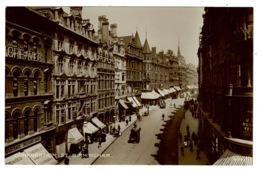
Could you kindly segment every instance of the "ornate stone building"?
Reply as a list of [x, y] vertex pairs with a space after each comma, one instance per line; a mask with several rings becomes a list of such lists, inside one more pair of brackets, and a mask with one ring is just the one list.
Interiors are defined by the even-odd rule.
[[[116, 32], [111, 35], [109, 29], [109, 24], [108, 19], [104, 16], [99, 16], [98, 20], [99, 22], [98, 35], [99, 39], [98, 56], [99, 59], [98, 64], [98, 102], [99, 100], [98, 107], [98, 116], [101, 121], [107, 124], [114, 122], [116, 118], [115, 111], [115, 69], [114, 48], [116, 48], [117, 47], [113, 47], [114, 37], [116, 36]], [[113, 31], [117, 31], [115, 27]], [[112, 26], [113, 27], [116, 25]]]
[[[29, 8], [21, 7], [8, 7], [6, 10], [6, 36], [5, 47], [6, 51], [5, 56], [6, 63], [5, 68], [5, 137], [5, 156], [8, 156], [17, 152], [23, 151], [24, 149], [37, 143], [42, 143], [49, 152], [54, 152], [54, 139], [53, 135], [55, 131], [54, 122], [55, 122], [55, 118], [52, 112], [53, 110], [52, 104], [53, 98], [52, 75], [54, 68], [52, 56], [52, 29], [56, 24], [30, 10]], [[31, 23], [39, 23], [34, 25]]]
[[205, 8], [204, 21], [201, 33], [200, 42], [200, 46], [198, 51], [199, 63], [199, 83], [200, 119], [200, 127], [199, 131], [203, 141], [203, 146], [208, 153], [208, 157], [213, 164], [224, 152], [227, 147], [228, 141], [236, 139], [236, 151], [244, 155], [252, 155], [252, 147], [240, 142], [252, 141], [253, 135], [253, 47], [253, 8]]
[[[55, 141], [54, 140], [56, 154], [58, 158], [62, 157], [67, 152], [71, 152], [71, 144], [80, 144], [84, 139], [83, 121], [89, 121], [94, 116], [96, 115], [98, 105], [97, 92], [97, 49], [98, 45], [95, 39], [93, 26], [91, 24], [88, 20], [82, 19], [82, 7], [70, 7], [70, 14], [64, 12], [62, 8], [54, 7], [33, 7], [37, 14], [49, 20], [50, 28], [52, 25], [51, 34], [53, 43], [51, 56], [54, 68], [52, 74], [52, 80], [53, 100], [48, 103], [52, 103], [53, 111], [52, 109], [54, 125], [56, 126]], [[75, 138], [73, 135], [77, 132], [79, 136]]]

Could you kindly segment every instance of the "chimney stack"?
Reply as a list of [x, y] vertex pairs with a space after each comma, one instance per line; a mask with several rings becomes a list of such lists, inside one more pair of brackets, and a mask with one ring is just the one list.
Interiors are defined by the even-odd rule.
[[83, 7], [70, 7], [70, 13], [74, 16], [78, 15], [79, 13], [81, 17], [82, 15], [82, 11]]
[[111, 30], [111, 34], [113, 38], [117, 37], [117, 24], [111, 24], [110, 28]]
[[156, 47], [152, 47], [152, 58], [156, 58]]
[[109, 23], [110, 22], [106, 21], [102, 23], [101, 36], [102, 34], [102, 41], [106, 43], [109, 43]]

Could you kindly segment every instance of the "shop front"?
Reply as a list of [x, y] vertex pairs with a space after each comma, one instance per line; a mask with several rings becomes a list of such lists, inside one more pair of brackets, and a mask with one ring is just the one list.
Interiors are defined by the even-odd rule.
[[125, 121], [126, 115], [126, 113], [129, 108], [126, 103], [127, 103], [127, 102], [121, 99], [119, 99], [118, 109], [119, 111], [119, 116], [118, 114], [119, 121]]
[[73, 128], [68, 131], [67, 146], [69, 154], [78, 154], [81, 149], [82, 143], [84, 141], [84, 137], [82, 135], [76, 127]]
[[83, 125], [83, 130], [85, 141], [86, 142], [90, 143], [97, 142], [98, 133], [99, 129], [96, 127], [90, 122], [85, 121]]

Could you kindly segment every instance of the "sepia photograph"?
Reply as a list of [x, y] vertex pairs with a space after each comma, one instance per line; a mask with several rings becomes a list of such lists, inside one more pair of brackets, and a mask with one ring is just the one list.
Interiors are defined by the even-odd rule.
[[254, 110], [253, 106], [254, 64], [254, 6], [147, 6], [99, 6], [84, 5], [73, 5], [65, 6], [5, 5], [4, 48], [5, 58], [2, 64], [5, 68], [4, 74], [5, 84], [3, 92], [5, 113], [3, 130], [4, 140], [3, 156], [5, 165], [121, 165], [216, 166], [253, 166], [253, 132]]

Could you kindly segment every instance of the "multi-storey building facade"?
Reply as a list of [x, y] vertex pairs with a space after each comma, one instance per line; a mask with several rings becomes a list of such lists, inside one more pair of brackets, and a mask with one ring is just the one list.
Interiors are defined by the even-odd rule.
[[[5, 43], [6, 51], [6, 58], [5, 72], [6, 76], [5, 95], [5, 157], [23, 150], [40, 142], [50, 153], [54, 152], [54, 139], [53, 135], [55, 131], [54, 122], [54, 116], [52, 112], [53, 90], [51, 80], [54, 67], [52, 56], [52, 29], [44, 26], [48, 25], [53, 26], [48, 19], [36, 14], [28, 8], [22, 7], [8, 7], [6, 10], [6, 39]], [[30, 24], [35, 22], [39, 23], [36, 25]]]
[[178, 42], [178, 44], [177, 57], [179, 61], [179, 85], [182, 89], [183, 88], [187, 86], [186, 75], [186, 63], [185, 58], [181, 55], [180, 46]]
[[140, 102], [141, 98], [141, 91], [143, 87], [142, 73], [143, 71], [143, 50], [139, 35], [137, 31], [136, 32], [135, 37], [131, 36], [127, 36], [121, 37], [119, 38], [123, 40], [124, 45], [126, 60], [126, 89], [127, 99], [131, 102], [133, 107], [137, 108], [141, 106]]
[[143, 88], [141, 89], [146, 90], [152, 90], [153, 88], [151, 81], [153, 72], [152, 69], [152, 57], [151, 52], [148, 41], [147, 42], [147, 38], [146, 38], [143, 48], [144, 59], [143, 60]]
[[200, 134], [203, 139], [204, 146], [211, 163], [214, 163], [223, 153], [227, 147], [227, 141], [233, 141], [234, 148], [235, 152], [245, 155], [252, 155], [252, 146], [248, 142], [252, 141], [253, 134], [252, 130], [253, 126], [253, 8], [205, 8], [204, 20], [200, 40], [200, 46], [198, 51], [199, 63], [199, 96], [201, 116], [200, 119]]
[[186, 75], [187, 86], [189, 86], [193, 88], [194, 86], [195, 88], [195, 84], [197, 87], [198, 81], [198, 75], [196, 67], [192, 64], [187, 64]]
[[[99, 99], [98, 108], [98, 116], [101, 121], [107, 124], [108, 124], [115, 121], [116, 117], [115, 108], [115, 62], [113, 52], [115, 47], [113, 47], [112, 42], [113, 42], [113, 38], [110, 33], [109, 28], [109, 24], [108, 19], [104, 16], [99, 16], [98, 20], [99, 22], [98, 34], [99, 40], [98, 54], [99, 58], [98, 65], [98, 101]], [[116, 32], [114, 36], [115, 38]]]
[[75, 130], [84, 136], [83, 125], [84, 120], [89, 119], [96, 114], [98, 105], [97, 96], [97, 49], [98, 45], [94, 40], [94, 31], [93, 27], [88, 20], [81, 19], [82, 7], [70, 7], [70, 14], [65, 13], [61, 8], [45, 8], [37, 7], [33, 9], [41, 15], [49, 19], [49, 21], [56, 24], [55, 29], [52, 30], [53, 45], [52, 48], [52, 59], [54, 66], [52, 78], [52, 88], [54, 93], [53, 102], [53, 112], [56, 129], [55, 140], [56, 152], [57, 158], [62, 157], [61, 154], [70, 151], [71, 139], [76, 142], [84, 141], [82, 136], [80, 139], [73, 139], [70, 132]]

